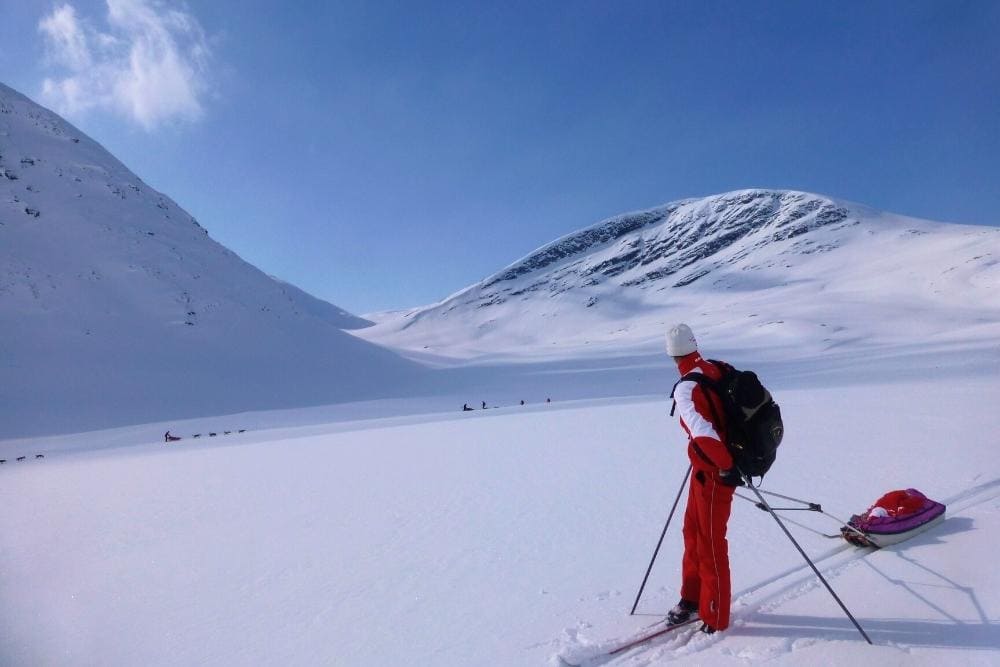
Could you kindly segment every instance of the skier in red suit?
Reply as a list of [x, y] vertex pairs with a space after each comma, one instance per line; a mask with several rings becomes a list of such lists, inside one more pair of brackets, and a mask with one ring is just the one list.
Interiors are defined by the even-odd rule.
[[[692, 380], [679, 382], [673, 394], [682, 427], [689, 436], [688, 455], [694, 473], [691, 478], [683, 527], [684, 550], [682, 568], [681, 600], [668, 614], [668, 622], [675, 623], [687, 621], [697, 613], [703, 623], [701, 630], [709, 634], [726, 629], [730, 621], [731, 587], [726, 531], [735, 487], [744, 484], [725, 445], [726, 428], [723, 409], [717, 397]], [[675, 360], [681, 376], [693, 372], [699, 372], [714, 380], [721, 379], [721, 370], [701, 357], [692, 331], [685, 323], [671, 327], [666, 336], [667, 353]]]

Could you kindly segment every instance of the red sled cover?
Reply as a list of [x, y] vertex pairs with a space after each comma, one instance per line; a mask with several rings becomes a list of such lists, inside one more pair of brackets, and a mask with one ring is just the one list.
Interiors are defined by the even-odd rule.
[[847, 541], [860, 546], [871, 546], [882, 547], [901, 542], [928, 529], [944, 520], [946, 508], [944, 504], [930, 499], [915, 488], [888, 492], [878, 499], [864, 514], [852, 516], [848, 526], [842, 527], [841, 534]]

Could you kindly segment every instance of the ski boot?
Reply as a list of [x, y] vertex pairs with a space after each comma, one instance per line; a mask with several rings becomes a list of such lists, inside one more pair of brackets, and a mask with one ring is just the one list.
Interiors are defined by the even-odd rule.
[[697, 603], [682, 598], [675, 607], [670, 610], [667, 615], [667, 620], [669, 624], [674, 625], [688, 621], [697, 615], [698, 607]]

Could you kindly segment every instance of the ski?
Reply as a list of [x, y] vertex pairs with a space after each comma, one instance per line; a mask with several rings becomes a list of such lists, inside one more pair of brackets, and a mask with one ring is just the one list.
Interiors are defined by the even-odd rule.
[[631, 641], [608, 652], [608, 655], [615, 655], [625, 651], [676, 629], [692, 624], [700, 620], [696, 615], [695, 617], [679, 623], [668, 625], [653, 632]]

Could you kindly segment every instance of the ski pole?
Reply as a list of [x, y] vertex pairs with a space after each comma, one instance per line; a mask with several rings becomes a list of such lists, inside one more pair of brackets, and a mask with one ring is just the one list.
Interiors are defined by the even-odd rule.
[[674, 514], [692, 469], [690, 464], [685, 474], [659, 539], [644, 577], [638, 591], [636, 598], [629, 615], [633, 615], [640, 599], [654, 563], [665, 536], [666, 532]]
[[873, 643], [867, 634], [816, 567], [815, 565], [797, 542], [771, 507], [766, 502], [763, 497], [757, 489], [751, 485], [749, 486], [757, 496], [761, 504], [765, 506], [768, 511], [788, 538], [793, 544], [850, 620], [859, 632], [870, 645]]

